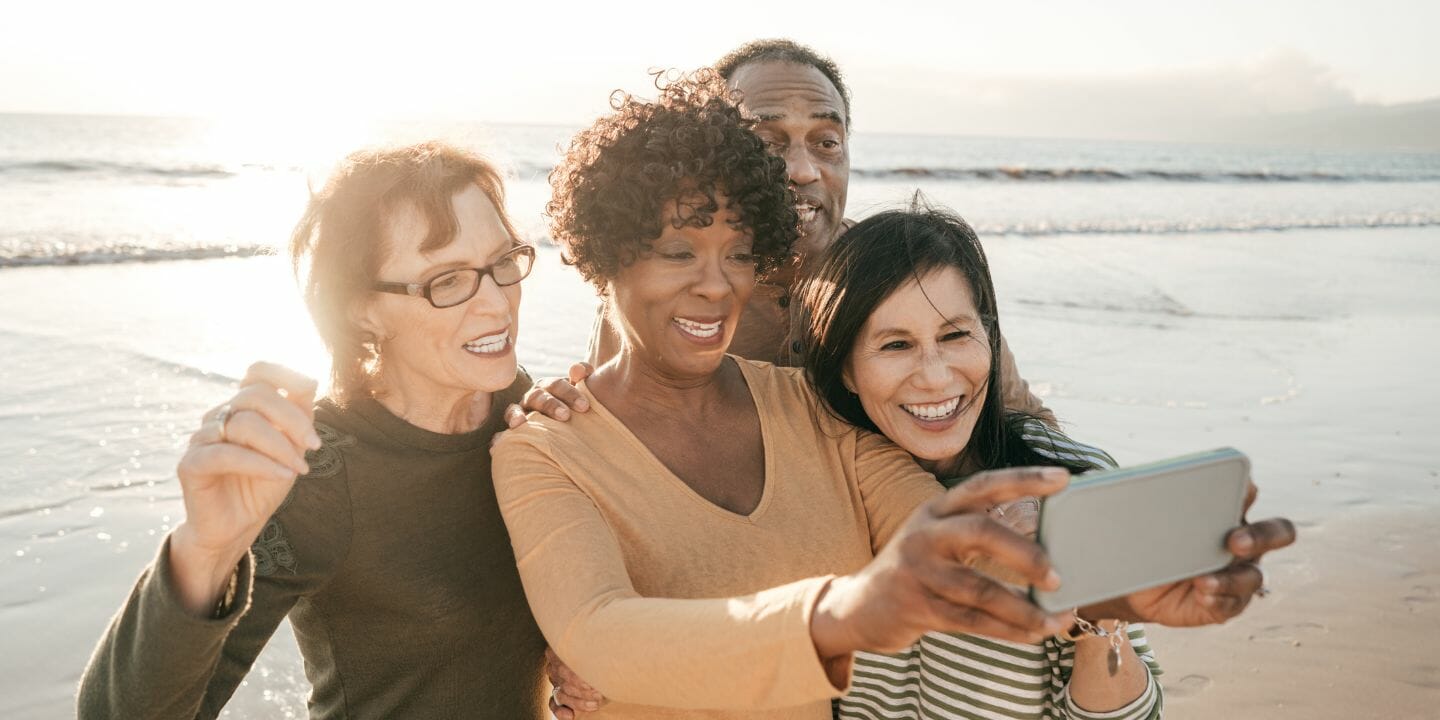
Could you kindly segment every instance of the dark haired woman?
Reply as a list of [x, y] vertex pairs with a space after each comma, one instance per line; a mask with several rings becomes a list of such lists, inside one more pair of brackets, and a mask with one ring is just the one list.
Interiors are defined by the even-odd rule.
[[291, 619], [314, 691], [308, 705], [314, 718], [417, 717], [544, 718], [541, 638], [527, 607], [489, 477], [491, 438], [504, 427], [500, 413], [530, 385], [514, 356], [521, 285], [533, 262], [533, 248], [519, 243], [505, 212], [500, 177], [484, 159], [438, 143], [354, 153], [312, 200], [291, 241], [297, 270], [304, 269], [306, 302], [332, 358], [331, 394], [312, 406], [316, 384], [273, 365], [253, 365], [237, 395], [207, 415], [178, 466], [187, 519], [170, 534], [100, 643], [81, 681], [78, 702], [80, 717], [166, 719], [217, 716], [280, 622]]
[[[913, 210], [886, 212], [859, 223], [833, 245], [805, 285], [797, 305], [796, 340], [805, 350], [805, 374], [831, 414], [858, 428], [885, 434], [953, 489], [968, 484], [970, 475], [1013, 466], [1059, 466], [1078, 473], [1115, 464], [1104, 452], [1074, 442], [1035, 419], [1007, 411], [992, 388], [1003, 386], [1003, 364], [997, 362], [1001, 340], [995, 295], [985, 255], [973, 231], [961, 218], [918, 204]], [[1232, 530], [1225, 543], [1237, 559], [1225, 569], [1076, 610], [1073, 623], [1064, 634], [1036, 643], [970, 635], [930, 633], [906, 652], [891, 656], [857, 653], [852, 691], [838, 705], [841, 718], [1058, 718], [1158, 718], [1163, 698], [1152, 676], [1159, 673], [1137, 621], [1189, 627], [1219, 623], [1239, 614], [1263, 587], [1256, 561], [1265, 553], [1291, 544], [1295, 536], [1291, 522], [1277, 517]], [[1034, 533], [1034, 498], [992, 507], [999, 519], [1021, 532]], [[979, 558], [993, 576], [1006, 577], [1007, 572]]]
[[[1072, 441], [1037, 420], [1006, 411], [998, 396], [1000, 335], [994, 290], [981, 244], [965, 221], [932, 208], [885, 212], [861, 222], [836, 242], [802, 290], [797, 338], [805, 348], [806, 374], [833, 413], [854, 426], [886, 435], [949, 486], [981, 470], [1026, 465], [1059, 465], [1077, 473], [1115, 465], [1107, 454]], [[1161, 716], [1163, 696], [1153, 676], [1160, 674], [1140, 626], [1091, 616], [1096, 632], [1053, 637], [1034, 644], [960, 634], [927, 633], [914, 647], [898, 655], [857, 654], [852, 688], [837, 707], [841, 718], [1117, 718], [1131, 720]], [[998, 508], [999, 518], [1023, 532], [1034, 532], [1035, 504], [1023, 501]]]
[[552, 229], [581, 273], [606, 293], [625, 344], [620, 354], [580, 386], [592, 409], [564, 423], [540, 417], [502, 436], [494, 450], [496, 488], [535, 619], [560, 657], [610, 700], [600, 717], [830, 718], [830, 699], [843, 692], [854, 650], [906, 648], [928, 629], [961, 629], [1025, 642], [1055, 631], [1063, 623], [959, 562], [970, 551], [984, 551], [1030, 583], [1054, 584], [1038, 547], [988, 518], [983, 511], [996, 502], [1057, 491], [1069, 475], [1062, 469], [1000, 471], [946, 493], [903, 450], [824, 414], [799, 372], [726, 355], [726, 348], [756, 277], [786, 258], [797, 229], [782, 162], [768, 155], [715, 76], [703, 74], [663, 84], [657, 102], [617, 97], [616, 111], [576, 137], [563, 164], [553, 173]]

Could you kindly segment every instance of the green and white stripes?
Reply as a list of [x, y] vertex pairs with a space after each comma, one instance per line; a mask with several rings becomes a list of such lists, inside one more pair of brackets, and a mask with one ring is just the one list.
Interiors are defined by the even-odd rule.
[[1149, 668], [1151, 676], [1144, 692], [1131, 704], [1107, 713], [1088, 713], [1071, 702], [1066, 688], [1073, 665], [1073, 643], [1052, 638], [1040, 644], [1015, 643], [968, 635], [926, 634], [916, 646], [896, 655], [856, 654], [851, 690], [837, 705], [837, 716], [843, 720], [866, 720], [966, 718], [1005, 720], [1067, 718], [1079, 720], [1105, 719], [1136, 720], [1161, 717], [1161, 690], [1154, 678], [1161, 673], [1141, 627], [1135, 624], [1128, 633], [1132, 647]]
[[[1112, 712], [1096, 713], [1084, 711], [1069, 700], [1068, 685], [1074, 662], [1074, 643], [1053, 638], [1038, 644], [1022, 644], [970, 635], [932, 633], [904, 652], [893, 655], [856, 653], [851, 692], [836, 703], [836, 716], [842, 720], [936, 720], [947, 718], [990, 720], [1049, 720], [1066, 718], [1077, 720], [1138, 720], [1162, 717], [1163, 693], [1155, 677], [1162, 674], [1140, 624], [1129, 626], [1129, 641], [1150, 672], [1145, 691], [1131, 703]], [[1077, 442], [1037, 422], [1021, 427], [1021, 437], [1037, 454], [1069, 465], [1101, 470], [1116, 467], [1115, 460], [1103, 451]]]

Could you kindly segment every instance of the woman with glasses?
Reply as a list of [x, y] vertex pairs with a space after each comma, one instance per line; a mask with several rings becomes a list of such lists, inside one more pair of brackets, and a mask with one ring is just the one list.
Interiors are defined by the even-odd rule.
[[521, 287], [534, 262], [534, 248], [520, 244], [505, 213], [500, 177], [487, 161], [454, 148], [433, 143], [353, 154], [311, 201], [292, 238], [291, 251], [310, 311], [332, 357], [330, 391], [315, 403], [316, 384], [274, 365], [252, 365], [237, 394], [205, 416], [178, 468], [187, 519], [168, 536], [98, 647], [81, 682], [80, 717], [187, 718], [217, 716], [281, 620], [290, 617], [314, 688], [309, 704], [311, 717], [456, 717], [535, 718], [544, 717], [543, 640], [528, 609], [490, 478], [489, 443], [504, 426], [501, 412], [531, 386], [514, 355]]

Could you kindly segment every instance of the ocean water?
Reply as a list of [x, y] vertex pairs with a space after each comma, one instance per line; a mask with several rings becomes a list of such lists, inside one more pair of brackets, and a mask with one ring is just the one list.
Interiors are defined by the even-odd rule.
[[[1433, 272], [1440, 264], [1440, 154], [1312, 152], [1286, 148], [875, 135], [854, 136], [849, 216], [903, 204], [917, 189], [969, 218], [988, 245], [1008, 337], [1032, 386], [1086, 438], [1133, 462], [1228, 443], [1251, 451], [1268, 500], [1317, 529], [1331, 517], [1383, 506], [1440, 506], [1440, 468], [1434, 465], [1437, 393], [1431, 384], [1440, 322]], [[180, 119], [0, 115], [0, 718], [65, 717], [88, 653], [164, 534], [184, 517], [173, 468], [202, 412], [226, 398], [250, 361], [269, 358], [321, 377], [326, 364], [279, 250], [314, 184], [341, 153], [364, 144], [441, 137], [486, 151], [510, 172], [508, 203], [522, 234], [541, 243], [540, 264], [524, 285], [519, 356], [535, 375], [559, 373], [583, 352], [596, 298], [545, 242], [545, 176], [574, 128], [430, 123], [386, 126], [308, 127], [292, 119], [252, 119], [233, 123]], [[226, 711], [232, 717], [303, 717], [308, 686], [289, 630], [282, 628]]]
[[[322, 182], [329, 162], [361, 144], [442, 137], [485, 151], [510, 170], [510, 206], [523, 232], [535, 240], [545, 238], [546, 176], [575, 127], [416, 123], [330, 129], [188, 119], [0, 115], [0, 267], [250, 255], [280, 247], [304, 202], [308, 185]], [[1174, 233], [1364, 227], [1422, 227], [1440, 224], [1440, 153], [1303, 151], [1297, 149], [1145, 143], [881, 135], [858, 132], [852, 141], [851, 216], [902, 203], [918, 188], [961, 213], [985, 236], [1098, 233]]]

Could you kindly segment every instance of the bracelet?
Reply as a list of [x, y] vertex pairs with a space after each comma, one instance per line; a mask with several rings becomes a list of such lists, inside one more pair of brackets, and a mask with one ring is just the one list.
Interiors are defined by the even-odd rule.
[[231, 574], [227, 583], [226, 589], [217, 600], [211, 616], [212, 619], [223, 619], [231, 611], [238, 589], [238, 567]]
[[1071, 628], [1056, 637], [1073, 642], [1087, 635], [1100, 638], [1108, 638], [1111, 650], [1108, 654], [1108, 666], [1109, 674], [1113, 676], [1117, 673], [1122, 661], [1121, 652], [1124, 643], [1128, 642], [1127, 628], [1129, 623], [1123, 620], [1115, 620], [1116, 624], [1113, 630], [1107, 630], [1095, 623], [1087, 620], [1078, 614], [1078, 608], [1071, 611], [1075, 622]]

